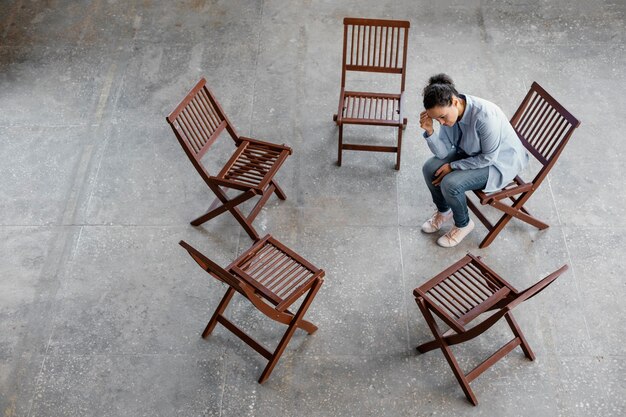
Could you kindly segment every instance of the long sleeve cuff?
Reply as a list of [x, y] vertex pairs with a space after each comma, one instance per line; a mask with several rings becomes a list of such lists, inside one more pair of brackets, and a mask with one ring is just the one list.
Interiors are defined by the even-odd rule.
[[427, 144], [431, 151], [436, 157], [440, 159], [444, 159], [450, 153], [451, 149], [447, 147], [445, 143], [439, 138], [439, 132], [434, 131], [432, 135], [427, 136], [425, 131], [423, 135]]

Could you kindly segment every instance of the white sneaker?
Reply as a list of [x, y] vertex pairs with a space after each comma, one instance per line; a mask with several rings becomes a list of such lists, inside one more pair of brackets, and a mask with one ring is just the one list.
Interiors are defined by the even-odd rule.
[[468, 224], [464, 227], [461, 228], [454, 226], [449, 232], [442, 236], [437, 240], [437, 245], [444, 247], [453, 247], [457, 245], [473, 230], [475, 226], [474, 222], [470, 219]]
[[441, 229], [443, 225], [452, 219], [453, 215], [452, 211], [450, 208], [447, 212], [443, 213], [436, 211], [433, 214], [430, 219], [427, 220], [422, 226], [421, 230], [425, 233], [432, 233], [436, 232]]

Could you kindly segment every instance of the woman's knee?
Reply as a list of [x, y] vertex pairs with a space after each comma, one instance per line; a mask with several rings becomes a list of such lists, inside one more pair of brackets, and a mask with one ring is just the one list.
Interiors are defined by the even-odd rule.
[[458, 177], [452, 173], [450, 173], [443, 178], [440, 184], [441, 190], [443, 194], [448, 196], [455, 197], [460, 194], [464, 194], [466, 191], [463, 185], [463, 181], [459, 181]]
[[436, 157], [430, 157], [424, 164], [422, 168], [423, 176], [428, 180], [432, 180], [436, 171], [445, 163], [445, 161]]

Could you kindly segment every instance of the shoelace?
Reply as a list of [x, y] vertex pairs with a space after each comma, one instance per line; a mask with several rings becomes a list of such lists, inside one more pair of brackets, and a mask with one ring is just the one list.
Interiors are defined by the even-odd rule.
[[444, 221], [445, 221], [445, 217], [438, 212], [440, 211], [435, 211], [435, 212], [431, 218], [431, 224], [435, 227], [439, 228]]
[[456, 234], [460, 233], [461, 229], [454, 226], [445, 236], [450, 240], [456, 242], [457, 242], [456, 238], [455, 237]]

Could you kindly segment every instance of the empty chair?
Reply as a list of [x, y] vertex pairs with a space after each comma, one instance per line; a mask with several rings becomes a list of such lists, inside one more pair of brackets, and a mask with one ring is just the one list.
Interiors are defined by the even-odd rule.
[[[190, 223], [197, 226], [227, 211], [231, 213], [252, 239], [256, 240], [260, 237], [251, 224], [273, 192], [283, 201], [287, 197], [273, 178], [292, 151], [290, 147], [279, 145], [239, 136], [214, 96], [206, 85], [206, 81], [203, 77], [166, 119], [172, 128], [179, 142], [195, 168], [208, 186], [217, 196], [207, 212]], [[235, 148], [234, 152], [221, 171], [215, 175], [209, 174], [202, 162], [202, 158], [225, 129], [234, 142]], [[244, 216], [237, 206], [256, 196], [261, 197], [248, 215]], [[240, 193], [230, 200], [225, 191], [230, 189]]]
[[[537, 294], [559, 277], [569, 267], [565, 265], [532, 286], [520, 292], [493, 271], [478, 257], [469, 254], [424, 284], [414, 290], [416, 301], [435, 339], [416, 347], [419, 352], [424, 353], [437, 348], [441, 349], [468, 400], [474, 405], [479, 404], [469, 384], [472, 381], [519, 345], [529, 360], [536, 358], [511, 312], [516, 306]], [[462, 371], [452, 351], [450, 346], [471, 340], [488, 330], [504, 317], [515, 337], [467, 374]], [[480, 315], [489, 311], [494, 311], [489, 317], [470, 327], [466, 327]], [[433, 314], [451, 328], [448, 332], [442, 333]]]
[[[209, 336], [217, 323], [221, 324], [269, 361], [259, 379], [259, 383], [263, 383], [270, 375], [296, 329], [300, 328], [311, 334], [317, 330], [316, 326], [304, 319], [305, 314], [321, 286], [325, 274], [323, 270], [316, 267], [269, 235], [258, 241], [227, 267], [222, 268], [184, 241], [179, 242], [200, 266], [211, 275], [229, 286], [229, 287], [202, 334], [203, 339]], [[265, 348], [224, 316], [225, 309], [236, 291], [246, 298], [262, 313], [271, 319], [288, 326], [276, 348], [272, 351]], [[304, 295], [304, 299], [295, 313], [290, 311], [289, 307]]]
[[[333, 117], [339, 128], [338, 151], [338, 166], [342, 165], [342, 150], [349, 150], [397, 153], [395, 169], [400, 170], [402, 132], [408, 121], [403, 115], [403, 109], [406, 71], [406, 62], [410, 22], [404, 21], [350, 18], [344, 18], [342, 74], [338, 113]], [[343, 128], [345, 124], [388, 126], [397, 129], [397, 146], [379, 146], [359, 144], [347, 144], [343, 142]], [[346, 90], [346, 80], [347, 72], [360, 72], [397, 74], [401, 76], [399, 94], [354, 91]]]
[[[573, 116], [538, 84], [534, 81], [532, 86], [511, 120], [511, 123], [522, 143], [532, 155], [541, 163], [542, 167], [531, 182], [524, 182], [518, 175], [512, 183], [500, 191], [492, 193], [485, 193], [479, 190], [474, 191], [482, 205], [489, 205], [503, 212], [499, 220], [493, 224], [487, 219], [478, 207], [468, 198], [468, 206], [485, 226], [489, 232], [478, 247], [483, 248], [489, 245], [513, 217], [532, 225], [541, 230], [548, 228], [547, 224], [533, 217], [524, 206], [529, 199], [536, 191], [557, 161], [573, 132], [581, 123]], [[504, 203], [511, 200], [509, 204]]]

